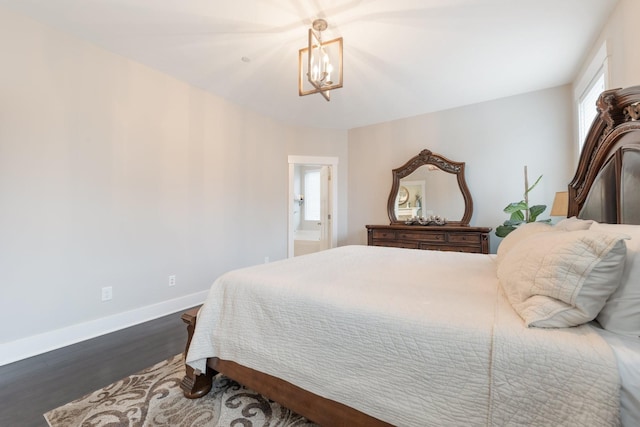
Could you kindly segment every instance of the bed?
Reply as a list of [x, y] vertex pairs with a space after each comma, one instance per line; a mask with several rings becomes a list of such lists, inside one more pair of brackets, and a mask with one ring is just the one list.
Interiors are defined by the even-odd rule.
[[[496, 255], [473, 254], [361, 246], [349, 246], [226, 273], [215, 282], [205, 304], [196, 312], [184, 313], [189, 332], [186, 354], [186, 374], [181, 386], [187, 398], [199, 398], [210, 390], [213, 376], [219, 372], [323, 426], [551, 425], [582, 426], [640, 425], [640, 347], [638, 343], [640, 332], [640, 227], [640, 179], [640, 86], [603, 92], [598, 101], [599, 113], [587, 137], [574, 178], [569, 185], [569, 218], [553, 226], [539, 223], [527, 224], [505, 237]], [[402, 388], [401, 399], [390, 392]]]

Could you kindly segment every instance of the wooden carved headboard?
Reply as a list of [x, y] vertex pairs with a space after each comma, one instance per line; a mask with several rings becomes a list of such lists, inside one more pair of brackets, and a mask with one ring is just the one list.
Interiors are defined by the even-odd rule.
[[597, 102], [598, 115], [594, 121], [586, 138], [575, 175], [569, 186], [569, 202], [568, 217], [577, 216], [584, 219], [590, 219], [606, 223], [640, 224], [640, 85], [628, 88], [609, 90], [602, 93]]

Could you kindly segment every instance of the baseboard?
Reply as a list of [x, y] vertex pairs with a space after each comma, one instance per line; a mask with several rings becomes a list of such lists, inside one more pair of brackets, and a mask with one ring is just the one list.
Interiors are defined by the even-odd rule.
[[185, 309], [201, 304], [206, 298], [208, 291], [203, 291], [178, 298], [87, 322], [82, 323], [6, 343], [0, 346], [0, 366], [60, 348], [138, 324], [164, 316]]

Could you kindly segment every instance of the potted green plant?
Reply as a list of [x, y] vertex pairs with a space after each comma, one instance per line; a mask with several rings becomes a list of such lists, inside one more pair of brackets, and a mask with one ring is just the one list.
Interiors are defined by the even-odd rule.
[[[498, 237], [505, 237], [523, 223], [535, 222], [540, 214], [542, 214], [546, 209], [547, 205], [537, 205], [529, 206], [529, 194], [536, 186], [540, 182], [542, 175], [538, 177], [534, 184], [529, 187], [528, 183], [527, 166], [524, 166], [524, 172], [525, 186], [524, 199], [518, 202], [511, 203], [505, 207], [503, 211], [511, 216], [501, 225], [497, 227], [495, 232]], [[538, 222], [550, 222], [550, 219], [546, 219]]]

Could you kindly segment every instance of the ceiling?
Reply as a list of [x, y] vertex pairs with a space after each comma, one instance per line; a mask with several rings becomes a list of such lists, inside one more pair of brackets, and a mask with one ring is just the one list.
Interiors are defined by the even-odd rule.
[[[618, 0], [218, 0], [0, 0], [1, 5], [156, 69], [257, 112], [290, 124], [325, 128], [346, 129], [427, 113], [570, 83]], [[297, 51], [306, 44], [307, 30], [316, 17], [323, 17], [330, 23], [323, 38], [344, 37], [344, 88], [332, 91], [330, 103], [318, 94], [300, 97], [297, 88]]]

